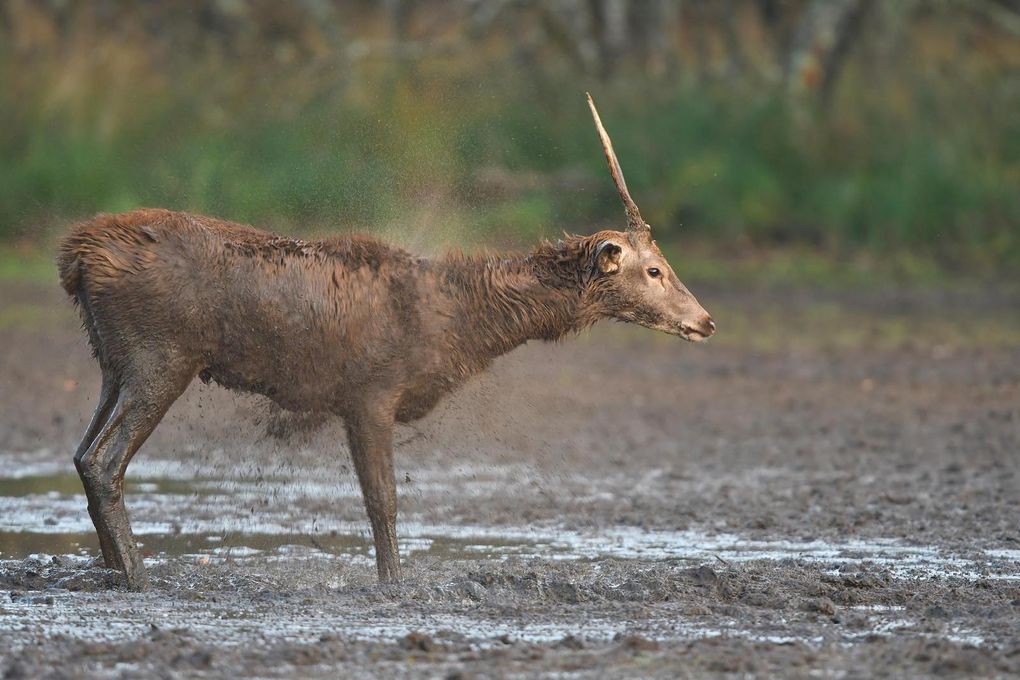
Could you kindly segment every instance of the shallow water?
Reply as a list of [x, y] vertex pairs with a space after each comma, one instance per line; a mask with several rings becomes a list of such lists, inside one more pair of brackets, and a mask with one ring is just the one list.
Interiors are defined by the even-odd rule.
[[[498, 648], [509, 640], [548, 645], [576, 636], [591, 644], [607, 643], [623, 633], [661, 642], [731, 638], [778, 645], [854, 644], [865, 640], [906, 635], [935, 638], [978, 647], [986, 644], [985, 632], [957, 624], [935, 629], [900, 605], [870, 604], [846, 608], [854, 625], [837, 630], [788, 622], [785, 615], [715, 616], [709, 621], [690, 616], [681, 601], [645, 605], [640, 616], [619, 617], [596, 608], [579, 622], [576, 610], [561, 614], [539, 594], [540, 609], [460, 607], [464, 572], [506, 562], [517, 575], [533, 560], [549, 565], [590, 564], [597, 573], [604, 559], [634, 564], [617, 577], [626, 580], [646, 569], [667, 565], [673, 575], [708, 565], [723, 571], [743, 565], [775, 564], [780, 571], [809, 565], [823, 577], [876, 569], [905, 585], [957, 578], [963, 583], [1020, 581], [1020, 551], [1006, 546], [960, 554], [933, 546], [913, 545], [894, 540], [796, 541], [778, 537], [766, 540], [711, 529], [655, 530], [619, 525], [584, 531], [557, 525], [435, 524], [408, 517], [400, 521], [400, 552], [409, 563], [463, 565], [443, 572], [462, 575], [376, 605], [340, 606], [328, 592], [343, 593], [345, 578], [330, 575], [352, 569], [367, 575], [373, 571], [374, 549], [364, 522], [343, 522], [306, 509], [316, 499], [357, 498], [357, 490], [318, 481], [295, 483], [285, 478], [236, 479], [164, 463], [139, 466], [141, 474], [126, 485], [135, 533], [150, 566], [196, 577], [216, 569], [213, 579], [248, 578], [257, 583], [268, 573], [311, 574], [328, 589], [297, 608], [275, 594], [262, 601], [221, 591], [183, 599], [160, 592], [124, 596], [102, 592], [71, 592], [74, 573], [86, 573], [98, 547], [78, 478], [58, 468], [21, 468], [21, 476], [0, 479], [0, 571], [44, 571], [56, 564], [72, 576], [59, 578], [41, 595], [11, 593], [2, 606], [0, 630], [18, 636], [20, 649], [40, 636], [119, 644], [143, 638], [154, 630], [187, 630], [189, 636], [239, 648], [254, 644], [306, 645], [331, 635], [368, 643], [392, 641], [422, 631], [439, 639], [467, 640], [473, 649]], [[436, 608], [401, 604], [437, 597], [448, 605]], [[466, 603], [488, 596], [477, 584], [463, 596]], [[446, 493], [439, 479], [427, 482], [435, 493]]]
[[[830, 571], [864, 563], [884, 566], [896, 578], [950, 577], [967, 579], [1020, 580], [1020, 550], [1001, 548], [968, 551], [965, 555], [934, 547], [881, 539], [834, 541], [755, 540], [733, 533], [694, 529], [678, 531], [648, 530], [626, 526], [609, 526], [586, 532], [555, 525], [477, 525], [425, 523], [409, 518], [400, 522], [400, 550], [405, 557], [426, 557], [443, 560], [504, 560], [510, 558], [561, 560], [633, 559], [698, 563], [717, 561], [726, 564], [765, 560], [794, 560], [822, 565]], [[293, 559], [297, 551], [305, 558], [372, 562], [375, 553], [365, 523], [352, 523], [319, 516], [310, 519], [299, 500], [338, 494], [335, 484], [291, 484], [285, 480], [262, 478], [252, 481], [206, 477], [150, 476], [130, 481], [127, 485], [134, 531], [147, 558], [157, 561], [180, 556], [215, 561]], [[34, 475], [0, 479], [0, 559], [20, 559], [37, 554], [96, 554], [98, 547], [78, 478], [67, 474]], [[252, 504], [269, 496], [275, 499], [271, 506]], [[173, 508], [174, 521], [166, 521], [166, 508]]]

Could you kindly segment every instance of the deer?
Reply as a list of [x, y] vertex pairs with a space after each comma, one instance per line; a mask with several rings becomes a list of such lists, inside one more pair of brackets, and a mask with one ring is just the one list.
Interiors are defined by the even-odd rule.
[[327, 414], [342, 419], [371, 530], [380, 582], [401, 579], [396, 527], [397, 499], [393, 460], [394, 426], [423, 418], [445, 396], [487, 368], [494, 359], [531, 340], [555, 341], [607, 318], [633, 323], [697, 343], [715, 334], [716, 324], [674, 272], [656, 244], [629, 191], [613, 147], [590, 94], [587, 100], [607, 163], [627, 216], [627, 228], [542, 241], [527, 253], [418, 256], [369, 236], [343, 234], [315, 241], [286, 238], [236, 223], [164, 209], [140, 209], [120, 214], [102, 214], [74, 226], [60, 242], [57, 260], [61, 285], [77, 307], [102, 379], [95, 411], [73, 456], [106, 567], [122, 572], [128, 589], [145, 590], [150, 581], [125, 508], [123, 482], [130, 460], [195, 377], [234, 390], [262, 395], [286, 411]]

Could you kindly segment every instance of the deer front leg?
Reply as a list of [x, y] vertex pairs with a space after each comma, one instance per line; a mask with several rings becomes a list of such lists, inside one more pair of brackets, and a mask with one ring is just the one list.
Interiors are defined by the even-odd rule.
[[377, 566], [380, 581], [395, 581], [400, 579], [400, 566], [396, 530], [397, 499], [392, 456], [392, 441], [394, 425], [394, 415], [369, 411], [347, 419], [347, 426], [352, 456], [372, 529], [376, 552]]

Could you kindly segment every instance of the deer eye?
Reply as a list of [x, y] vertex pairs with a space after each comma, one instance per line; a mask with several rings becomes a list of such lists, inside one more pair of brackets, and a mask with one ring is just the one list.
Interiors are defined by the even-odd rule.
[[659, 269], [657, 268], [652, 267], [647, 270], [647, 272], [651, 277], [655, 278], [659, 277], [661, 273]]

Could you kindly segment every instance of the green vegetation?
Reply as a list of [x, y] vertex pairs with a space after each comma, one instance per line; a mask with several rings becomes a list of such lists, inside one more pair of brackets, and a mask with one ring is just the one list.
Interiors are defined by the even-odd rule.
[[29, 250], [22, 248], [18, 250], [0, 247], [0, 284], [7, 282], [22, 282], [43, 283], [48, 282], [55, 283], [57, 279], [56, 266], [53, 257], [39, 249], [33, 248]]
[[1016, 79], [980, 61], [947, 77], [906, 61], [878, 80], [866, 64], [850, 63], [828, 106], [766, 83], [703, 83], [688, 77], [654, 81], [635, 72], [599, 83], [553, 64], [539, 75], [500, 62], [491, 49], [476, 60], [437, 58], [408, 65], [374, 61], [341, 78], [279, 65], [272, 57], [227, 62], [222, 52], [203, 49], [153, 58], [140, 36], [90, 29], [93, 42], [73, 43], [58, 54], [28, 55], [12, 41], [0, 41], [0, 92], [0, 239], [39, 241], [57, 225], [99, 212], [156, 205], [202, 212], [296, 233], [317, 233], [341, 228], [379, 230], [425, 247], [437, 242], [513, 242], [624, 223], [583, 100], [584, 89], [593, 89], [624, 166], [629, 185], [662, 243], [683, 239], [746, 252], [790, 244], [839, 257], [891, 258], [927, 276], [930, 260], [959, 270], [1004, 271], [1020, 264], [1020, 94]]

